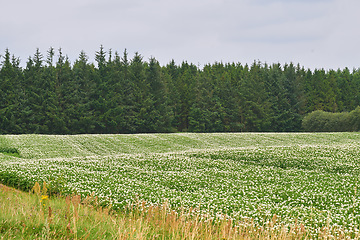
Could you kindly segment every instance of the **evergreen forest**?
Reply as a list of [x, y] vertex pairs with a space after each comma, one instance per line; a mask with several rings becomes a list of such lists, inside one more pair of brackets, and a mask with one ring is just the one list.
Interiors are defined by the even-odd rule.
[[[282, 65], [278, 63], [270, 64], [255, 61], [250, 65], [238, 63], [226, 63], [218, 62], [200, 67], [187, 62], [176, 64], [174, 60], [163, 66], [154, 58], [145, 59], [137, 52], [130, 58], [126, 50], [121, 54], [107, 50], [102, 45], [95, 55], [95, 63], [90, 62], [86, 53], [82, 51], [73, 64], [60, 50], [49, 49], [45, 56], [37, 49], [34, 55], [28, 58], [23, 68], [19, 60], [7, 48], [1, 58], [0, 73], [0, 134], [73, 134], [94, 133], [98, 134], [117, 133], [197, 132], [295, 132], [307, 130], [312, 131], [358, 131], [360, 124], [348, 126], [355, 121], [352, 116], [360, 117], [360, 69], [347, 69], [329, 70], [319, 69], [311, 70], [292, 63]], [[328, 128], [319, 129], [314, 126], [314, 119], [321, 119], [320, 124], [325, 125], [330, 117], [334, 119]], [[339, 127], [346, 125], [347, 129]]]

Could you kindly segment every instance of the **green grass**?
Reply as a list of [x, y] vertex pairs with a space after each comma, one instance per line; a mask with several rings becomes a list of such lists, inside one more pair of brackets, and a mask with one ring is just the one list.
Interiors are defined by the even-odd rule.
[[17, 149], [17, 148], [11, 146], [11, 144], [9, 142], [8, 138], [0, 136], [0, 154], [3, 154], [16, 157], [21, 157]]
[[198, 209], [194, 214], [207, 215], [215, 217], [222, 215], [235, 221], [247, 221], [251, 219], [259, 226], [266, 225], [275, 214], [280, 220], [276, 223], [280, 226], [293, 224], [297, 221], [303, 223], [309, 231], [316, 235], [316, 230], [330, 225], [355, 235], [359, 230], [360, 220], [359, 178], [360, 170], [360, 133], [234, 133], [194, 134], [179, 134], [96, 135], [53, 136], [39, 135], [0, 136], [0, 143], [6, 142], [7, 146], [17, 150], [22, 158], [0, 154], [0, 182], [25, 189], [37, 182], [50, 182], [51, 190], [71, 193], [75, 191], [83, 196], [93, 193], [99, 197], [99, 204], [105, 206], [112, 203], [113, 208], [122, 210], [138, 200], [145, 200], [147, 207], [159, 205], [167, 201], [172, 209], [177, 210], [183, 207]]
[[[218, 218], [200, 219], [205, 216], [190, 214], [195, 210], [185, 209], [179, 213], [173, 212], [166, 203], [156, 207], [145, 207], [145, 202], [139, 202], [135, 205], [120, 212], [115, 212], [108, 208], [99, 207], [96, 197], [89, 196], [81, 200], [78, 195], [74, 195], [66, 197], [50, 197], [38, 186], [32, 194], [19, 191], [0, 184], [0, 239], [204, 239], [306, 239], [309, 235], [303, 225], [299, 224], [288, 227], [275, 228], [276, 217], [270, 223], [258, 228], [252, 222], [236, 222]], [[336, 234], [335, 229], [319, 230], [319, 236], [324, 235]]]

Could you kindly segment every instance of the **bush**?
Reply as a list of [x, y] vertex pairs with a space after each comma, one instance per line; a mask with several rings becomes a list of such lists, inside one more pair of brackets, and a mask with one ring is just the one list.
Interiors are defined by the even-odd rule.
[[359, 131], [360, 129], [360, 108], [359, 105], [356, 109], [350, 112], [350, 116], [351, 120], [349, 121], [351, 121], [352, 131]]
[[305, 131], [314, 132], [341, 132], [358, 131], [360, 128], [360, 108], [358, 107], [357, 109], [351, 112], [334, 113], [326, 112], [319, 110], [312, 112], [305, 116], [302, 122], [302, 126]]

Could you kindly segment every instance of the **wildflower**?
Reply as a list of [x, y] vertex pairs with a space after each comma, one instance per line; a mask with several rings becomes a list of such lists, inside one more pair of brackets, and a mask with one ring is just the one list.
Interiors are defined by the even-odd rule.
[[42, 195], [41, 198], [40, 202], [46, 201], [48, 198], [48, 196], [46, 195]]

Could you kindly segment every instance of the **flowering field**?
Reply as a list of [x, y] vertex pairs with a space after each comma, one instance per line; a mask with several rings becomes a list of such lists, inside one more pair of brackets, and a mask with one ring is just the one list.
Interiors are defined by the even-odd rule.
[[[235, 219], [251, 219], [260, 224], [272, 218], [275, 213], [281, 223], [293, 223], [297, 221], [303, 223], [309, 228], [316, 229], [327, 225], [336, 226], [347, 231], [357, 232], [360, 225], [360, 200], [359, 195], [360, 177], [360, 133], [253, 133], [195, 134], [180, 134], [97, 135], [52, 136], [38, 135], [0, 136], [0, 182], [20, 180], [31, 183], [38, 181], [54, 182], [83, 195], [94, 193], [101, 198], [104, 203], [110, 203], [117, 208], [121, 208], [137, 199], [143, 199], [149, 204], [161, 204], [167, 200], [174, 209], [182, 206], [195, 208], [209, 217], [224, 214]], [[15, 149], [18, 156], [9, 153]]]

